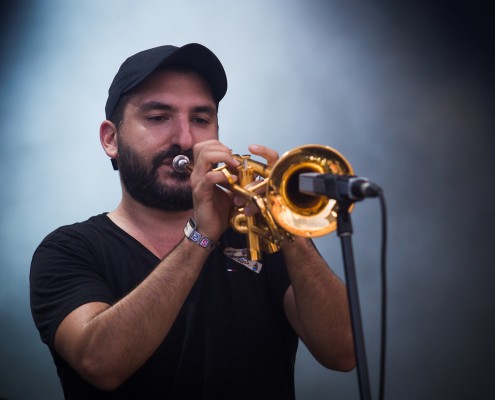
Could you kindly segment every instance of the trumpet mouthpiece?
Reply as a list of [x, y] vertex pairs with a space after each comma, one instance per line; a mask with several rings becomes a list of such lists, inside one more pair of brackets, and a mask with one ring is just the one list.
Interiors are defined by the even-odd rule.
[[190, 166], [190, 161], [188, 157], [184, 155], [178, 155], [173, 159], [172, 164], [173, 168], [178, 172], [185, 172], [187, 171], [189, 166]]

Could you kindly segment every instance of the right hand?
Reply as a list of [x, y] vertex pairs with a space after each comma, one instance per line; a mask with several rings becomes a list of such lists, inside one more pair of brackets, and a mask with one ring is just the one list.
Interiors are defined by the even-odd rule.
[[204, 235], [213, 240], [218, 240], [219, 236], [229, 227], [229, 218], [233, 205], [231, 197], [228, 193], [215, 185], [224, 185], [228, 186], [228, 181], [225, 175], [220, 171], [213, 171], [214, 166], [219, 163], [225, 163], [227, 166], [235, 168], [239, 165], [238, 161], [233, 158], [230, 149], [217, 140], [208, 140], [198, 143], [193, 147], [194, 155], [194, 167], [190, 178], [193, 196], [194, 212], [193, 216], [198, 226], [198, 230]]

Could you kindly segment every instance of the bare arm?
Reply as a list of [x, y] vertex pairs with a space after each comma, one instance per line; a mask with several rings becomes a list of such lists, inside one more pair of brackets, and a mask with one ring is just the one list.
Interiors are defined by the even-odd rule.
[[355, 367], [352, 333], [346, 288], [342, 282], [332, 271], [318, 253], [310, 241], [302, 238], [297, 238], [294, 243], [284, 246], [283, 251], [292, 285], [287, 291], [284, 298], [285, 311], [290, 323], [313, 355], [322, 365], [335, 370], [348, 371]]
[[195, 282], [208, 255], [208, 251], [184, 239], [155, 269], [137, 288], [113, 306], [102, 303], [88, 303], [72, 311], [62, 322], [56, 332], [55, 339], [55, 349], [82, 377], [94, 385], [104, 390], [111, 390], [117, 387], [143, 364], [157, 348], [167, 335], [182, 305]]

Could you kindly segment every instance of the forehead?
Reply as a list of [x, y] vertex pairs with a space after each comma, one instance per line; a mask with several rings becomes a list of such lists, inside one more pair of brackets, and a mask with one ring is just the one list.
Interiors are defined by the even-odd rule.
[[134, 104], [154, 100], [167, 102], [168, 101], [186, 101], [212, 104], [216, 105], [211, 88], [205, 79], [199, 74], [191, 70], [167, 70], [158, 70], [154, 72], [144, 81], [132, 91], [131, 98], [129, 102]]

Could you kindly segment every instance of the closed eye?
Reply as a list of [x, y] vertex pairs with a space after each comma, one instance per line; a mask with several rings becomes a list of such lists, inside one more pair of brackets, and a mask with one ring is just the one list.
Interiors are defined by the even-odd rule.
[[199, 124], [208, 124], [211, 122], [208, 119], [200, 117], [195, 117], [197, 118], [193, 118], [192, 121]]
[[145, 119], [149, 121], [156, 122], [160, 122], [170, 120], [170, 117], [165, 115], [149, 115], [151, 116], [146, 116]]

